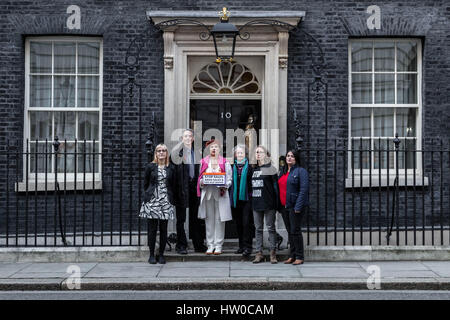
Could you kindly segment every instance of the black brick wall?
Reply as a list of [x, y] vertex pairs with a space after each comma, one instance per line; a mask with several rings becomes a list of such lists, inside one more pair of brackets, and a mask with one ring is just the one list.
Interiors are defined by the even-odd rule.
[[[26, 196], [15, 194], [13, 183], [16, 166], [10, 155], [8, 164], [5, 152], [7, 143], [22, 146], [23, 133], [24, 83], [24, 45], [26, 36], [39, 35], [69, 35], [102, 36], [104, 49], [103, 110], [103, 140], [107, 154], [104, 160], [104, 172], [108, 173], [102, 193], [96, 193], [94, 206], [96, 229], [100, 228], [99, 206], [103, 194], [105, 210], [104, 229], [110, 229], [109, 221], [112, 215], [114, 228], [118, 229], [120, 189], [122, 187], [124, 229], [131, 223], [137, 224], [139, 173], [135, 165], [131, 179], [128, 171], [121, 173], [124, 181], [120, 181], [120, 164], [118, 155], [112, 167], [112, 146], [119, 147], [121, 134], [120, 88], [127, 80], [124, 58], [131, 40], [139, 33], [147, 33], [150, 38], [143, 51], [137, 80], [142, 86], [142, 132], [137, 125], [139, 107], [136, 102], [124, 110], [123, 136], [125, 141], [134, 140], [134, 147], [126, 143], [125, 150], [137, 158], [136, 149], [142, 152], [151, 112], [155, 112], [158, 142], [163, 138], [163, 102], [164, 98], [163, 65], [163, 46], [161, 34], [154, 33], [146, 18], [145, 10], [219, 10], [217, 3], [209, 1], [96, 1], [92, 0], [62, 1], [2, 1], [0, 6], [0, 233], [5, 232], [6, 213], [9, 217], [10, 232], [16, 228], [16, 203], [19, 204], [19, 229], [23, 230], [26, 220], [33, 227], [35, 213], [34, 206], [38, 207], [36, 215], [38, 228], [41, 232], [45, 223], [45, 202], [49, 207], [47, 212], [53, 212], [55, 201], [40, 195], [35, 205], [34, 195], [28, 199], [30, 217], [26, 217]], [[348, 38], [353, 37], [419, 37], [423, 42], [422, 131], [425, 145], [430, 146], [435, 138], [442, 138], [447, 149], [450, 131], [448, 91], [450, 93], [450, 22], [450, 3], [446, 1], [291, 1], [226, 1], [229, 10], [306, 10], [306, 18], [300, 27], [317, 39], [325, 54], [328, 89], [328, 138], [347, 139], [348, 132]], [[317, 173], [313, 154], [310, 169], [312, 190], [310, 223], [323, 225], [326, 218], [330, 224], [334, 217], [333, 207], [336, 198], [338, 210], [336, 219], [341, 227], [344, 219], [343, 206], [342, 154], [337, 162], [338, 170], [337, 184], [340, 190], [334, 199], [333, 154], [329, 154], [328, 178], [322, 165]], [[314, 79], [301, 33], [291, 34], [289, 45], [288, 86], [288, 112], [295, 108], [302, 117], [301, 128], [306, 142], [307, 84]], [[443, 154], [444, 176], [439, 171], [439, 153], [434, 153], [433, 171], [429, 160], [425, 166], [427, 178], [435, 177], [435, 186], [424, 190], [426, 225], [431, 224], [431, 215], [443, 214], [444, 222], [449, 225], [449, 175], [449, 153]], [[378, 193], [373, 195], [373, 220], [368, 218], [370, 192], [354, 190], [355, 225], [385, 224], [386, 206], [383, 199], [381, 217], [378, 218]], [[310, 140], [313, 146], [324, 146], [325, 130], [325, 102], [323, 96], [311, 104], [310, 121]], [[66, 27], [66, 8], [73, 3], [81, 7], [81, 30], [70, 31]], [[382, 30], [368, 31], [366, 7], [374, 4], [381, 6]], [[71, 193], [64, 204], [69, 228], [74, 220], [73, 206], [76, 202]], [[346, 190], [346, 225], [351, 221], [352, 191]], [[422, 198], [413, 198], [410, 189], [407, 213], [412, 216], [413, 200], [420, 209]], [[86, 196], [86, 226], [91, 224], [92, 199]], [[328, 218], [325, 213], [324, 188], [328, 188]], [[294, 127], [288, 123], [288, 136], [292, 137], [295, 133]], [[443, 202], [440, 208], [440, 178], [443, 186]], [[363, 218], [359, 221], [360, 195], [362, 199]], [[383, 188], [380, 193], [382, 199], [388, 198]], [[48, 231], [53, 229], [52, 221], [47, 221]], [[137, 146], [139, 133], [142, 135], [141, 146]], [[401, 198], [401, 209], [403, 213], [405, 201]], [[83, 196], [78, 192], [78, 206]], [[334, 140], [328, 140], [329, 147], [334, 145]], [[9, 182], [5, 177], [9, 167]], [[77, 229], [82, 231], [82, 226], [77, 223]], [[78, 212], [77, 221], [83, 220]], [[11, 206], [6, 211], [7, 200]], [[123, 161], [130, 161], [127, 155]], [[431, 211], [432, 200], [435, 207]], [[419, 213], [417, 217], [423, 223]], [[411, 217], [407, 223], [412, 224]]]

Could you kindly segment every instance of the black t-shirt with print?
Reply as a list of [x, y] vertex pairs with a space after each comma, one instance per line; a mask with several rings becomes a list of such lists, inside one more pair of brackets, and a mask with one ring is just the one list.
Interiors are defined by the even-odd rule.
[[277, 210], [278, 188], [278, 182], [277, 184], [278, 177], [276, 168], [269, 163], [262, 166], [258, 166], [253, 170], [252, 181], [252, 198], [253, 210], [258, 211], [273, 210]]

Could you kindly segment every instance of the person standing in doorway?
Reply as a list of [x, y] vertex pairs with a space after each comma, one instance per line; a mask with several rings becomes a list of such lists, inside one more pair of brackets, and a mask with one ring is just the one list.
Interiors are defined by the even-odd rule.
[[236, 223], [237, 232], [239, 241], [239, 247], [235, 254], [242, 254], [245, 259], [248, 259], [252, 251], [252, 243], [254, 235], [254, 227], [252, 206], [251, 199], [251, 187], [252, 169], [246, 156], [246, 149], [245, 145], [237, 145], [234, 149], [234, 162], [232, 166], [233, 176], [232, 184], [230, 190], [230, 196], [233, 219]]
[[192, 240], [195, 252], [206, 252], [206, 246], [204, 245], [205, 235], [205, 227], [204, 222], [197, 217], [198, 213], [199, 199], [197, 196], [197, 185], [199, 166], [196, 162], [196, 157], [193, 146], [194, 140], [194, 132], [190, 129], [184, 129], [182, 136], [182, 143], [178, 145], [172, 151], [171, 161], [175, 164], [175, 175], [176, 179], [174, 197], [176, 208], [176, 227], [177, 233], [176, 252], [183, 255], [187, 254], [188, 243], [185, 230], [186, 213], [186, 209], [189, 208], [189, 234]]
[[144, 182], [144, 199], [140, 209], [139, 217], [148, 219], [148, 243], [150, 254], [148, 262], [151, 264], [156, 264], [155, 252], [156, 238], [158, 227], [160, 233], [159, 252], [158, 263], [165, 264], [164, 252], [167, 240], [167, 231], [168, 221], [174, 218], [175, 207], [173, 205], [173, 166], [169, 164], [168, 148], [163, 144], [158, 144], [155, 149], [154, 161], [148, 164], [145, 171]]
[[306, 212], [305, 207], [309, 205], [309, 179], [307, 170], [300, 166], [300, 159], [297, 152], [291, 150], [286, 153], [286, 164], [281, 170], [278, 182], [280, 193], [281, 213], [288, 233], [290, 246], [291, 248], [289, 258], [283, 263], [288, 264], [298, 265], [304, 263], [304, 251], [303, 238], [301, 230], [301, 221]]
[[276, 231], [275, 226], [276, 212], [278, 205], [278, 198], [279, 196], [277, 170], [273, 165], [270, 158], [270, 154], [266, 148], [260, 145], [255, 149], [256, 163], [252, 176], [252, 201], [255, 227], [256, 229], [256, 256], [252, 263], [259, 263], [263, 261], [263, 226], [265, 221], [269, 234], [270, 256], [270, 262], [273, 264], [277, 263], [276, 252]]
[[[228, 190], [232, 183], [232, 171], [230, 163], [220, 155], [220, 143], [214, 139], [207, 142], [206, 147], [209, 148], [209, 155], [202, 159], [198, 181], [197, 194], [201, 199], [198, 214], [199, 219], [205, 219], [206, 228], [207, 254], [221, 254], [225, 235], [225, 222], [232, 220], [229, 195]], [[203, 182], [204, 173], [225, 173], [225, 184], [220, 186], [214, 185], [205, 185]]]

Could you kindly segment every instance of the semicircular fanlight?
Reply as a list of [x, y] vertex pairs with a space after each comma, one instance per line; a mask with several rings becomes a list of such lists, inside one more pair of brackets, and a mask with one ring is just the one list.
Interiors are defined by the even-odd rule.
[[211, 63], [203, 67], [195, 77], [191, 87], [191, 94], [259, 94], [261, 93], [259, 81], [249, 68], [242, 64], [235, 62], [222, 61], [219, 64], [215, 63]]

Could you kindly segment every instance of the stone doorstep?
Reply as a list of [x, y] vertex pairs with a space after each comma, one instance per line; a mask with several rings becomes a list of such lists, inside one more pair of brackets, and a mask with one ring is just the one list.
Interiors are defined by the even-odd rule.
[[[0, 248], [0, 262], [126, 262], [145, 261], [148, 257], [148, 248], [144, 246], [123, 246], [121, 247], [18, 247]], [[423, 260], [434, 261], [450, 261], [450, 246], [353, 246], [311, 246], [305, 248], [305, 261], [331, 261], [335, 262], [344, 261], [419, 261]], [[167, 261], [242, 261], [242, 255], [234, 254], [235, 248], [227, 249], [220, 255], [206, 255], [202, 253], [195, 253], [191, 249], [188, 255], [179, 255], [173, 249], [165, 253]], [[280, 261], [288, 258], [288, 249], [278, 251], [277, 256]], [[267, 260], [269, 251], [265, 249], [264, 253]]]

